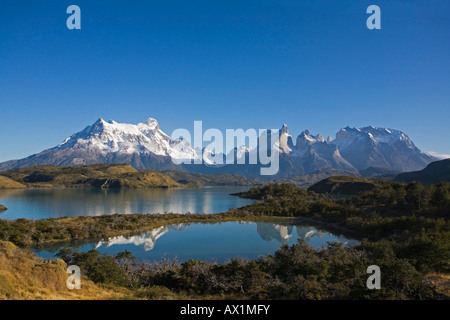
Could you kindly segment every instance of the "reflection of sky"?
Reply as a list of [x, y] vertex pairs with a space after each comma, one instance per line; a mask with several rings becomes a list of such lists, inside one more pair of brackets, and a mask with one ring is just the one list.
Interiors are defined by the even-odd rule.
[[[112, 254], [126, 250], [131, 251], [138, 260], [160, 260], [164, 257], [176, 258], [181, 261], [189, 259], [225, 261], [233, 257], [243, 257], [249, 259], [253, 259], [273, 253], [283, 244], [293, 245], [297, 243], [297, 239], [301, 238], [318, 250], [327, 246], [327, 242], [339, 242], [354, 246], [359, 241], [347, 239], [342, 235], [337, 236], [325, 231], [310, 226], [296, 225], [284, 225], [265, 223], [252, 223], [229, 222], [218, 224], [182, 224], [157, 228], [135, 236], [128, 237], [118, 236], [105, 241], [81, 245], [78, 249], [83, 252], [95, 248], [105, 253]], [[43, 248], [39, 250], [38, 255], [49, 258], [54, 255], [50, 251], [57, 252], [54, 246], [52, 250]]]
[[22, 218], [39, 219], [52, 217], [88, 215], [92, 216], [117, 213], [129, 214], [134, 213], [162, 213], [166, 212], [183, 213], [189, 212], [194, 213], [217, 213], [227, 211], [231, 208], [241, 207], [253, 201], [228, 194], [246, 190], [250, 187], [212, 187], [199, 189], [195, 188], [163, 189], [115, 189], [106, 190], [96, 189], [38, 189], [16, 190], [0, 190], [0, 203], [6, 206], [8, 210], [0, 215], [1, 219], [13, 219]]

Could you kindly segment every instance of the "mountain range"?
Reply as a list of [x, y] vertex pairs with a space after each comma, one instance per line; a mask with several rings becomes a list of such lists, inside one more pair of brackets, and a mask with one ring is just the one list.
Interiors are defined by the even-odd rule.
[[[386, 168], [398, 171], [408, 171], [421, 170], [430, 163], [439, 159], [418, 149], [406, 134], [398, 130], [370, 126], [361, 128], [346, 127], [339, 130], [334, 138], [325, 139], [321, 134], [313, 135], [306, 129], [294, 140], [285, 124], [279, 131], [279, 136], [275, 146], [280, 154], [280, 169], [275, 176], [260, 176], [261, 164], [256, 164], [216, 164], [211, 158], [212, 152], [205, 148], [201, 150], [193, 148], [188, 141], [181, 139], [174, 140], [161, 130], [156, 119], [150, 118], [145, 122], [134, 125], [100, 119], [64, 140], [61, 144], [23, 159], [7, 161], [0, 164], [0, 171], [4, 171], [28, 166], [45, 165], [71, 166], [104, 163], [108, 164], [117, 163], [131, 164], [135, 169], [170, 170], [217, 174], [220, 173], [237, 174], [250, 178], [269, 179], [289, 177], [295, 175], [307, 174], [328, 168], [350, 171], [364, 170], [370, 167]], [[235, 159], [243, 157], [248, 160], [252, 152], [258, 152], [259, 146], [239, 146], [232, 150]], [[192, 160], [201, 157], [202, 165], [177, 164], [173, 161]], [[266, 137], [260, 136], [259, 141]]]

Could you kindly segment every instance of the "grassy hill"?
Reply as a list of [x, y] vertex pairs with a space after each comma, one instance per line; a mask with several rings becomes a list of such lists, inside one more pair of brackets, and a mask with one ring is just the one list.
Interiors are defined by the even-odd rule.
[[394, 178], [394, 181], [401, 182], [407, 182], [416, 181], [426, 185], [432, 184], [436, 184], [442, 182], [450, 182], [450, 159], [443, 160], [430, 163], [425, 169], [419, 171], [402, 173], [398, 175]]
[[179, 171], [164, 171], [163, 173], [169, 176], [177, 182], [183, 184], [191, 184], [201, 186], [203, 185], [208, 186], [244, 186], [263, 185], [264, 183], [255, 179], [248, 179], [242, 176], [233, 174], [209, 174], [191, 173]]
[[0, 175], [0, 189], [17, 189], [26, 188], [26, 186], [25, 185], [15, 181], [5, 176]]
[[19, 248], [10, 242], [0, 241], [0, 300], [19, 300], [30, 299], [35, 300], [39, 299], [52, 300], [84, 300], [117, 299], [130, 298], [130, 292], [124, 288], [117, 288], [112, 286], [106, 287], [95, 284], [86, 278], [82, 278], [81, 289], [77, 290], [68, 290], [66, 284], [69, 275], [66, 272], [67, 264], [61, 260], [46, 260], [35, 256], [31, 251]]
[[317, 193], [325, 194], [340, 194], [351, 195], [356, 194], [360, 192], [370, 191], [374, 189], [378, 186], [382, 185], [383, 182], [379, 180], [365, 178], [346, 176], [334, 176], [323, 180], [315, 184], [308, 188], [308, 191], [313, 191]]
[[100, 165], [76, 166], [70, 166], [66, 167], [56, 166], [35, 166], [23, 168], [2, 172], [2, 175], [12, 180], [28, 187], [81, 187], [104, 188], [120, 188], [124, 187], [131, 188], [164, 187], [177, 187], [182, 186], [170, 177], [160, 172], [152, 171], [139, 171], [128, 165], [116, 164], [98, 164]]

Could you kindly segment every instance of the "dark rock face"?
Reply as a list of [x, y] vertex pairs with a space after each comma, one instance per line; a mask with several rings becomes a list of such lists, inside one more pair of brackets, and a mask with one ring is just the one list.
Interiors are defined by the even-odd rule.
[[419, 171], [411, 172], [407, 172], [399, 174], [394, 178], [394, 181], [403, 182], [409, 182], [416, 181], [421, 183], [425, 185], [432, 184], [436, 184], [442, 182], [450, 182], [450, 159], [443, 160], [430, 163], [425, 169]]

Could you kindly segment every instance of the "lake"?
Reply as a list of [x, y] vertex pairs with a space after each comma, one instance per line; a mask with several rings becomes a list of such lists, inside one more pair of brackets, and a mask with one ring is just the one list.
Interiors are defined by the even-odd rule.
[[34, 189], [12, 190], [0, 190], [0, 203], [6, 206], [8, 210], [0, 214], [0, 219], [16, 219], [20, 218], [37, 219], [82, 216], [94, 216], [118, 213], [124, 214], [141, 213], [163, 213], [167, 212], [180, 213], [216, 213], [225, 212], [232, 208], [236, 208], [251, 204], [252, 200], [232, 196], [229, 194], [248, 190], [250, 187], [226, 187], [181, 188], [163, 189], [74, 189], [70, 188], [64, 189]]
[[[135, 235], [126, 237], [122, 236], [110, 238], [103, 241], [87, 241], [75, 243], [62, 243], [48, 245], [33, 249], [37, 255], [46, 258], [52, 258], [59, 249], [66, 246], [76, 248], [81, 251], [87, 251], [95, 248], [104, 253], [113, 254], [126, 250], [131, 251], [139, 261], [161, 261], [164, 257], [181, 261], [193, 259], [223, 262], [233, 257], [253, 259], [273, 253], [283, 244], [294, 245], [299, 238], [318, 249], [327, 246], [327, 242], [339, 242], [350, 246], [359, 242], [331, 232], [291, 220], [281, 222], [277, 220], [272, 222], [231, 222], [211, 224], [194, 223], [165, 226]], [[166, 212], [181, 213], [217, 213], [251, 204], [254, 200], [244, 199], [229, 194], [246, 190], [250, 187], [205, 187], [203, 188], [148, 189], [46, 189], [0, 190], [0, 202], [8, 208], [0, 217], [4, 219], [16, 219], [20, 218], [37, 219], [82, 216], [93, 216], [118, 213], [128, 214], [135, 213], [162, 213]]]
[[351, 246], [360, 243], [355, 240], [346, 238], [342, 235], [330, 233], [323, 229], [299, 223], [273, 221], [275, 222], [230, 222], [211, 224], [202, 224], [198, 223], [173, 225], [158, 228], [133, 236], [126, 237], [122, 236], [113, 237], [103, 241], [96, 241], [48, 245], [33, 249], [39, 257], [52, 258], [59, 249], [65, 246], [78, 249], [81, 253], [95, 248], [103, 253], [114, 254], [126, 250], [130, 251], [139, 261], [160, 261], [164, 258], [173, 259], [184, 261], [191, 259], [214, 261], [221, 263], [235, 257], [239, 257], [247, 259], [253, 259], [273, 253], [284, 244], [291, 245], [297, 243], [297, 239], [302, 239], [317, 249], [327, 246], [327, 242], [338, 242]]

